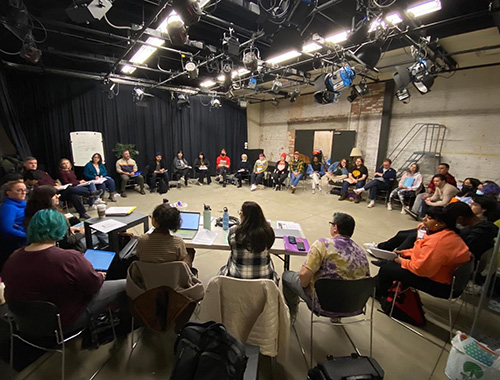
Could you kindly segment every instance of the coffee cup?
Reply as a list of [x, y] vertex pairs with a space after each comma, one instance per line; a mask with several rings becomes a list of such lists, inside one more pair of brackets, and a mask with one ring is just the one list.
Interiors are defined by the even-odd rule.
[[105, 216], [106, 209], [106, 205], [104, 204], [99, 204], [98, 206], [97, 204], [97, 209], [98, 217], [100, 218], [104, 218]]

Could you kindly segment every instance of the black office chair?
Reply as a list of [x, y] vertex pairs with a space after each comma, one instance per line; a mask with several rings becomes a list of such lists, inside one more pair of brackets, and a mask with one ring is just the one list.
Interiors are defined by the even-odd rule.
[[[62, 354], [61, 379], [64, 380], [65, 376], [65, 343], [79, 336], [85, 330], [83, 329], [71, 333], [69, 337], [65, 337], [63, 332], [59, 310], [56, 305], [49, 302], [37, 301], [9, 301], [7, 315], [10, 327], [11, 342], [10, 351], [10, 363], [12, 370], [14, 359], [14, 337], [29, 345], [38, 349], [51, 352], [58, 352]], [[34, 343], [41, 341], [47, 342], [46, 346]]]
[[[366, 305], [369, 297], [372, 296], [372, 300], [370, 314], [369, 318], [358, 319], [350, 321], [340, 322], [326, 322], [337, 326], [341, 326], [346, 335], [356, 351], [358, 355], [362, 356], [344, 326], [346, 325], [364, 322], [370, 322], [370, 358], [372, 354], [373, 330], [373, 316], [375, 292], [375, 280], [370, 277], [360, 279], [354, 280], [330, 279], [319, 279], [314, 284], [315, 290], [315, 294], [313, 294], [312, 305], [315, 305], [317, 301], [323, 311], [327, 312], [348, 315], [341, 320], [363, 314], [366, 315]], [[306, 356], [294, 325], [293, 326], [300, 347], [308, 368], [313, 368], [313, 327], [314, 323], [326, 323], [321, 320], [314, 320], [314, 315], [320, 317], [325, 315], [311, 308], [310, 363], [308, 365]]]

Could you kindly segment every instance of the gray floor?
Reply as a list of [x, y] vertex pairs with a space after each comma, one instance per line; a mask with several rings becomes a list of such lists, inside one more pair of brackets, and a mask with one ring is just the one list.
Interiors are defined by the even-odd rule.
[[[156, 193], [143, 196], [131, 190], [127, 199], [119, 199], [118, 206], [136, 205], [138, 212], [149, 214], [164, 199], [187, 202], [189, 211], [203, 211], [203, 203], [211, 205], [213, 216], [220, 216], [224, 206], [228, 207], [230, 215], [236, 215], [243, 201], [254, 200], [260, 204], [267, 218], [300, 222], [307, 239], [311, 241], [329, 234], [329, 222], [334, 211], [342, 211], [351, 214], [356, 220], [356, 230], [353, 238], [358, 244], [385, 240], [399, 230], [413, 228], [418, 223], [396, 211], [389, 212], [381, 202], [372, 209], [366, 208], [366, 203], [356, 204], [347, 201], [339, 202], [336, 196], [323, 193], [312, 194], [309, 186], [305, 188], [299, 187], [294, 195], [286, 191], [276, 192], [268, 188], [250, 193], [248, 186], [238, 189], [234, 186], [223, 188], [215, 182], [208, 186], [192, 185], [188, 188], [172, 189], [161, 197]], [[175, 337], [173, 333], [162, 336], [156, 336], [145, 332], [132, 354], [129, 339], [116, 348], [109, 344], [95, 351], [80, 351], [78, 344], [70, 345], [67, 360], [67, 379], [89, 379], [102, 367], [101, 371], [95, 376], [95, 380], [168, 378], [173, 360], [173, 344]], [[405, 329], [375, 310], [374, 335], [374, 356], [386, 372], [385, 379], [428, 379], [440, 353], [439, 348]], [[314, 362], [323, 361], [327, 355], [341, 356], [353, 353], [353, 348], [339, 327], [319, 324], [315, 327]], [[290, 355], [284, 369], [274, 364], [274, 379], [307, 379], [307, 370], [293, 332], [290, 336]], [[228, 251], [197, 250], [195, 265], [199, 270], [200, 279], [206, 283], [226, 263]], [[56, 379], [59, 375], [60, 355], [47, 355], [19, 374], [18, 379]], [[368, 323], [346, 327], [363, 354], [368, 355]], [[302, 305], [296, 324], [302, 342], [308, 341], [310, 315], [305, 305]], [[423, 303], [439, 315], [446, 314], [446, 301], [432, 299], [423, 295]], [[423, 333], [431, 339], [442, 344], [447, 335], [445, 330], [430, 324]], [[438, 363], [433, 379], [446, 379], [444, 372], [447, 356], [446, 351]], [[270, 362], [264, 358], [260, 371], [260, 380], [272, 379]], [[291, 270], [298, 270], [303, 262], [302, 258], [292, 257]], [[274, 263], [278, 272], [282, 272], [282, 262], [275, 258]], [[470, 308], [461, 312], [469, 318], [472, 313]], [[371, 266], [372, 276], [377, 273], [377, 267]], [[131, 230], [136, 234], [142, 233], [141, 228]], [[310, 355], [307, 343], [306, 354]], [[453, 308], [458, 311], [458, 304]]]

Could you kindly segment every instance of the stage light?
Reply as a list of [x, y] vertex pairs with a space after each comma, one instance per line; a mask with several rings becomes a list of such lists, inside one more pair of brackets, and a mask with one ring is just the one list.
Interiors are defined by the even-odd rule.
[[140, 87], [135, 87], [133, 90], [133, 100], [135, 103], [143, 100], [145, 93], [144, 88]]
[[429, 92], [434, 82], [434, 76], [430, 72], [428, 68], [428, 64], [426, 60], [419, 59], [419, 61], [412, 65], [409, 70], [411, 74], [413, 84], [421, 94], [425, 94]]
[[440, 0], [429, 0], [431, 1], [427, 1], [419, 3], [409, 7], [407, 10], [408, 13], [412, 13], [415, 17], [417, 17], [438, 11], [442, 8]]
[[197, 0], [173, 0], [172, 6], [176, 12], [182, 19], [187, 26], [193, 25], [199, 21], [202, 14], [202, 11], [200, 5]]
[[111, 0], [94, 0], [92, 1], [73, 1], [74, 5], [66, 9], [66, 13], [71, 20], [77, 23], [88, 23], [101, 20], [105, 15], [111, 8], [113, 4]]
[[237, 70], [235, 70], [231, 73], [231, 77], [233, 78], [237, 77], [241, 77], [251, 72], [247, 69], [245, 68], [241, 68]]
[[222, 104], [220, 100], [216, 97], [212, 97], [211, 101], [210, 102], [210, 107], [213, 108], [221, 108], [222, 106]]
[[200, 83], [200, 86], [206, 88], [212, 87], [212, 86], [216, 85], [216, 82], [211, 79], [208, 79]]
[[409, 103], [409, 100], [411, 95], [408, 89], [407, 88], [403, 88], [403, 89], [397, 91], [396, 94], [397, 99], [405, 104]]
[[259, 51], [255, 48], [249, 48], [243, 52], [242, 61], [242, 62], [246, 69], [252, 72], [256, 71], [258, 68], [258, 63], [260, 59], [260, 55]]
[[192, 61], [188, 61], [185, 66], [185, 70], [186, 70], [190, 79], [195, 79], [198, 77], [199, 71], [197, 65]]
[[227, 37], [225, 32], [222, 41], [222, 52], [227, 55], [232, 57], [239, 58], [239, 51], [240, 45], [239, 41], [233, 34], [234, 31], [231, 27], [229, 30], [229, 37], [228, 35]]
[[380, 44], [376, 41], [374, 42], [365, 44], [356, 50], [355, 54], [356, 58], [360, 61], [366, 66], [371, 69], [374, 69], [376, 65], [380, 59], [382, 51]]
[[294, 91], [289, 94], [290, 96], [290, 102], [293, 103], [296, 101], [300, 94], [300, 91], [297, 87]]
[[182, 45], [186, 43], [188, 39], [187, 32], [185, 25], [185, 23], [177, 13], [173, 12], [169, 15], [166, 21], [166, 30], [170, 40], [174, 45]]
[[216, 79], [218, 80], [216, 81], [221, 83], [225, 82], [226, 78], [226, 75], [222, 74], [220, 74]]
[[27, 34], [23, 41], [23, 45], [21, 50], [20, 52], [20, 56], [28, 61], [36, 64], [40, 59], [42, 55], [42, 52], [36, 46], [36, 44], [33, 36], [30, 32], [29, 34]]
[[276, 78], [273, 82], [271, 89], [274, 93], [278, 94], [280, 91], [283, 85], [283, 84], [280, 80], [279, 82], [279, 77], [276, 77]]
[[178, 93], [177, 96], [177, 108], [179, 109], [185, 106], [189, 107], [190, 105], [190, 100], [188, 95], [182, 93]]

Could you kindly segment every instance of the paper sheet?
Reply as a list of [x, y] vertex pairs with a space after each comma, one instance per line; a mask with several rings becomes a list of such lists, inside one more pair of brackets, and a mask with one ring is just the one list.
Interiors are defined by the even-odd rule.
[[119, 216], [123, 216], [128, 215], [136, 209], [136, 206], [126, 206], [124, 207], [111, 207], [106, 210], [106, 215], [109, 216], [114, 215]]
[[115, 220], [113, 219], [108, 219], [91, 225], [90, 226], [91, 228], [104, 233], [108, 233], [112, 231], [123, 227], [127, 225], [126, 224]]
[[281, 229], [296, 230], [300, 231], [300, 226], [298, 223], [287, 221], [277, 221], [277, 229]]
[[67, 189], [70, 185], [71, 184], [67, 184], [65, 185], [55, 186], [55, 188], [59, 191], [61, 191]]
[[217, 237], [217, 233], [213, 231], [204, 229], [200, 229], [192, 241], [194, 244], [207, 245], [212, 245]]

